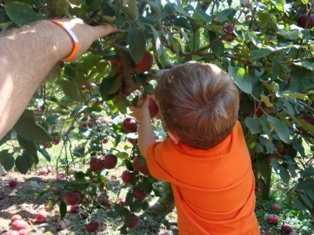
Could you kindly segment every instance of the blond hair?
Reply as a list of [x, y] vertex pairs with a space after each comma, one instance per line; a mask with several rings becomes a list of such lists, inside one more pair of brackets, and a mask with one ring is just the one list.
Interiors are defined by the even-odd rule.
[[174, 66], [161, 77], [155, 89], [155, 96], [160, 108], [162, 119], [166, 129], [177, 135], [182, 142], [197, 149], [208, 149], [213, 147], [220, 143], [230, 134], [238, 117], [239, 99], [239, 92], [232, 79], [226, 72], [213, 64], [196, 62], [188, 62], [183, 64]]

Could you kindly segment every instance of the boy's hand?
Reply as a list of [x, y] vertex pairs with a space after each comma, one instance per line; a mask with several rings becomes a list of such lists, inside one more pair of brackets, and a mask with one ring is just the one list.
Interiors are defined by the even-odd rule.
[[150, 116], [149, 107], [150, 99], [151, 99], [149, 95], [146, 96], [142, 98], [142, 103], [138, 106], [130, 106], [130, 108], [132, 112], [132, 116], [133, 116], [138, 120], [141, 122], [141, 120], [146, 119], [144, 118], [149, 118], [150, 120]]

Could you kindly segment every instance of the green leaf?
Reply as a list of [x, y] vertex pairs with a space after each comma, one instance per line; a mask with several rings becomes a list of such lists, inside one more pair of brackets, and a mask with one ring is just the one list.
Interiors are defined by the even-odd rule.
[[304, 61], [302, 62], [295, 62], [294, 64], [297, 66], [299, 66], [313, 71], [314, 69], [314, 64], [312, 62]]
[[[308, 197], [303, 191], [302, 193], [301, 191], [300, 196], [302, 200], [308, 208], [312, 209], [313, 208], [313, 204], [314, 204], [312, 200], [311, 201], [309, 197], [308, 199]], [[313, 186], [314, 188], [314, 185], [312, 185]]]
[[19, 135], [23, 138], [27, 140], [33, 141], [39, 143], [43, 143], [50, 142], [52, 141], [52, 137], [40, 126], [35, 122], [35, 118], [33, 112], [29, 110], [25, 110], [17, 122], [14, 127], [14, 129], [17, 133]]
[[307, 179], [299, 181], [298, 185], [297, 183], [297, 188], [302, 189], [313, 189], [314, 187], [314, 179], [310, 178]]
[[128, 41], [130, 53], [135, 63], [139, 63], [143, 59], [146, 48], [146, 42], [145, 40], [143, 31], [135, 27], [130, 27], [128, 31]]
[[206, 12], [199, 9], [194, 9], [194, 13], [198, 15], [204, 22], [208, 22], [212, 21], [213, 17], [210, 16], [206, 14]]
[[298, 40], [296, 39], [300, 38], [301, 34], [299, 30], [296, 30], [286, 31], [282, 29], [279, 29], [279, 35], [280, 35], [285, 39], [290, 40], [294, 41], [292, 40]]
[[274, 51], [268, 48], [263, 48], [261, 49], [253, 50], [250, 52], [249, 59], [257, 59], [262, 58], [272, 53]]
[[229, 65], [228, 70], [230, 74], [233, 78], [235, 82], [243, 92], [250, 94], [251, 94], [252, 90], [252, 83], [248, 75], [247, 74], [245, 69], [238, 67], [236, 67]]
[[29, 161], [27, 157], [24, 155], [19, 155], [15, 160], [15, 165], [19, 172], [23, 174], [26, 174], [28, 171], [30, 167]]
[[59, 210], [61, 218], [62, 220], [64, 218], [67, 213], [67, 206], [64, 201], [61, 201], [60, 203]]
[[23, 26], [30, 23], [34, 22], [42, 18], [35, 13], [30, 5], [20, 2], [10, 2], [3, 5], [5, 6], [5, 10], [7, 14], [11, 20], [13, 22], [19, 26]]
[[222, 23], [228, 21], [232, 20], [237, 11], [237, 10], [233, 8], [230, 8], [223, 10], [217, 13], [217, 15], [215, 19], [217, 21]]
[[51, 158], [49, 154], [46, 150], [47, 149], [41, 148], [38, 149], [38, 150], [45, 158], [49, 163], [51, 160]]
[[276, 8], [281, 11], [284, 11], [284, 7], [286, 3], [286, 1], [284, 0], [276, 0]]
[[113, 76], [109, 76], [105, 78], [104, 78], [100, 85], [99, 90], [100, 93], [104, 101], [107, 101], [115, 97], [118, 92], [120, 89], [123, 83], [123, 79], [124, 79], [123, 75], [119, 75], [121, 76], [116, 77], [118, 76], [111, 77]]
[[164, 53], [164, 48], [163, 48], [159, 33], [152, 25], [149, 25], [153, 32], [155, 45], [156, 50], [158, 58], [159, 57]]
[[22, 146], [24, 150], [28, 153], [35, 162], [37, 165], [39, 161], [37, 154], [37, 148], [36, 144], [32, 141], [27, 140], [19, 136], [18, 137], [18, 141], [20, 145], [21, 146]]
[[14, 165], [14, 159], [11, 153], [8, 152], [8, 150], [2, 150], [0, 153], [0, 162], [2, 166], [3, 166], [6, 171], [8, 171], [12, 169]]
[[65, 94], [70, 98], [75, 101], [82, 102], [83, 102], [85, 98], [83, 92], [82, 94], [82, 90], [72, 81], [66, 80], [61, 80], [60, 83], [62, 87]]
[[290, 93], [298, 92], [299, 93], [306, 93], [307, 90], [308, 92], [309, 87], [312, 87], [314, 82], [314, 71], [307, 68], [307, 67], [296, 66], [291, 70], [290, 74], [291, 78]]
[[126, 97], [122, 97], [122, 99], [121, 97], [117, 103], [115, 103], [115, 105], [119, 110], [122, 114], [126, 114], [127, 110], [127, 109], [130, 105], [130, 103]]
[[252, 117], [248, 117], [245, 119], [245, 123], [246, 125], [250, 130], [253, 135], [256, 134], [261, 133], [262, 129], [262, 125], [261, 125], [260, 121], [259, 121], [256, 119]]
[[286, 143], [289, 143], [289, 130], [286, 124], [280, 120], [271, 116], [267, 116], [267, 120], [270, 122], [272, 126], [275, 130], [281, 140]]
[[133, 20], [134, 19], [138, 19], [139, 15], [139, 10], [137, 5], [137, 1], [133, 0], [128, 0], [126, 1], [127, 3], [127, 7], [124, 7], [124, 11], [125, 10], [129, 13]]
[[288, 170], [284, 168], [281, 168], [280, 171], [280, 176], [284, 183], [285, 182], [287, 184], [289, 183], [290, 177]]
[[193, 17], [187, 12], [181, 7], [183, 6], [178, 5], [174, 5], [174, 7], [175, 11], [176, 11], [184, 16], [188, 17], [189, 18], [193, 19]]

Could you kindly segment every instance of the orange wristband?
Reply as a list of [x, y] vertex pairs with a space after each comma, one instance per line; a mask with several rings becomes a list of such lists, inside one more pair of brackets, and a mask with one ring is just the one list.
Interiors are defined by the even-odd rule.
[[72, 30], [64, 25], [62, 22], [55, 20], [50, 20], [50, 21], [64, 29], [68, 34], [70, 36], [73, 43], [73, 48], [71, 53], [65, 58], [61, 61], [67, 62], [73, 59], [76, 55], [78, 51], [79, 47], [79, 43], [78, 39]]

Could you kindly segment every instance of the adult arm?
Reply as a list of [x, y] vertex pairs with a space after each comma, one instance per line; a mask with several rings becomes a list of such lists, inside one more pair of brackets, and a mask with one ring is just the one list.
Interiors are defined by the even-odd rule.
[[[72, 39], [64, 29], [48, 20], [42, 20], [30, 26], [26, 26], [22, 28], [13, 30], [0, 37], [0, 140], [12, 128], [26, 107], [38, 87], [46, 76], [56, 63], [69, 55], [73, 48]], [[116, 31], [115, 27], [109, 24], [96, 26], [93, 27], [86, 24], [80, 19], [74, 19], [72, 20], [63, 20], [63, 23], [72, 30], [77, 37], [79, 42], [79, 51], [73, 60], [76, 60], [81, 54], [85, 52], [96, 39]]]
[[142, 155], [146, 158], [146, 153], [149, 146], [155, 142], [156, 142], [156, 140], [153, 129], [151, 123], [151, 119], [148, 107], [150, 98], [150, 96], [146, 96], [142, 105], [139, 107], [132, 106], [130, 107], [133, 113], [133, 116], [138, 120], [140, 124], [139, 123], [138, 136], [139, 134], [138, 141], [138, 146], [140, 151]]

